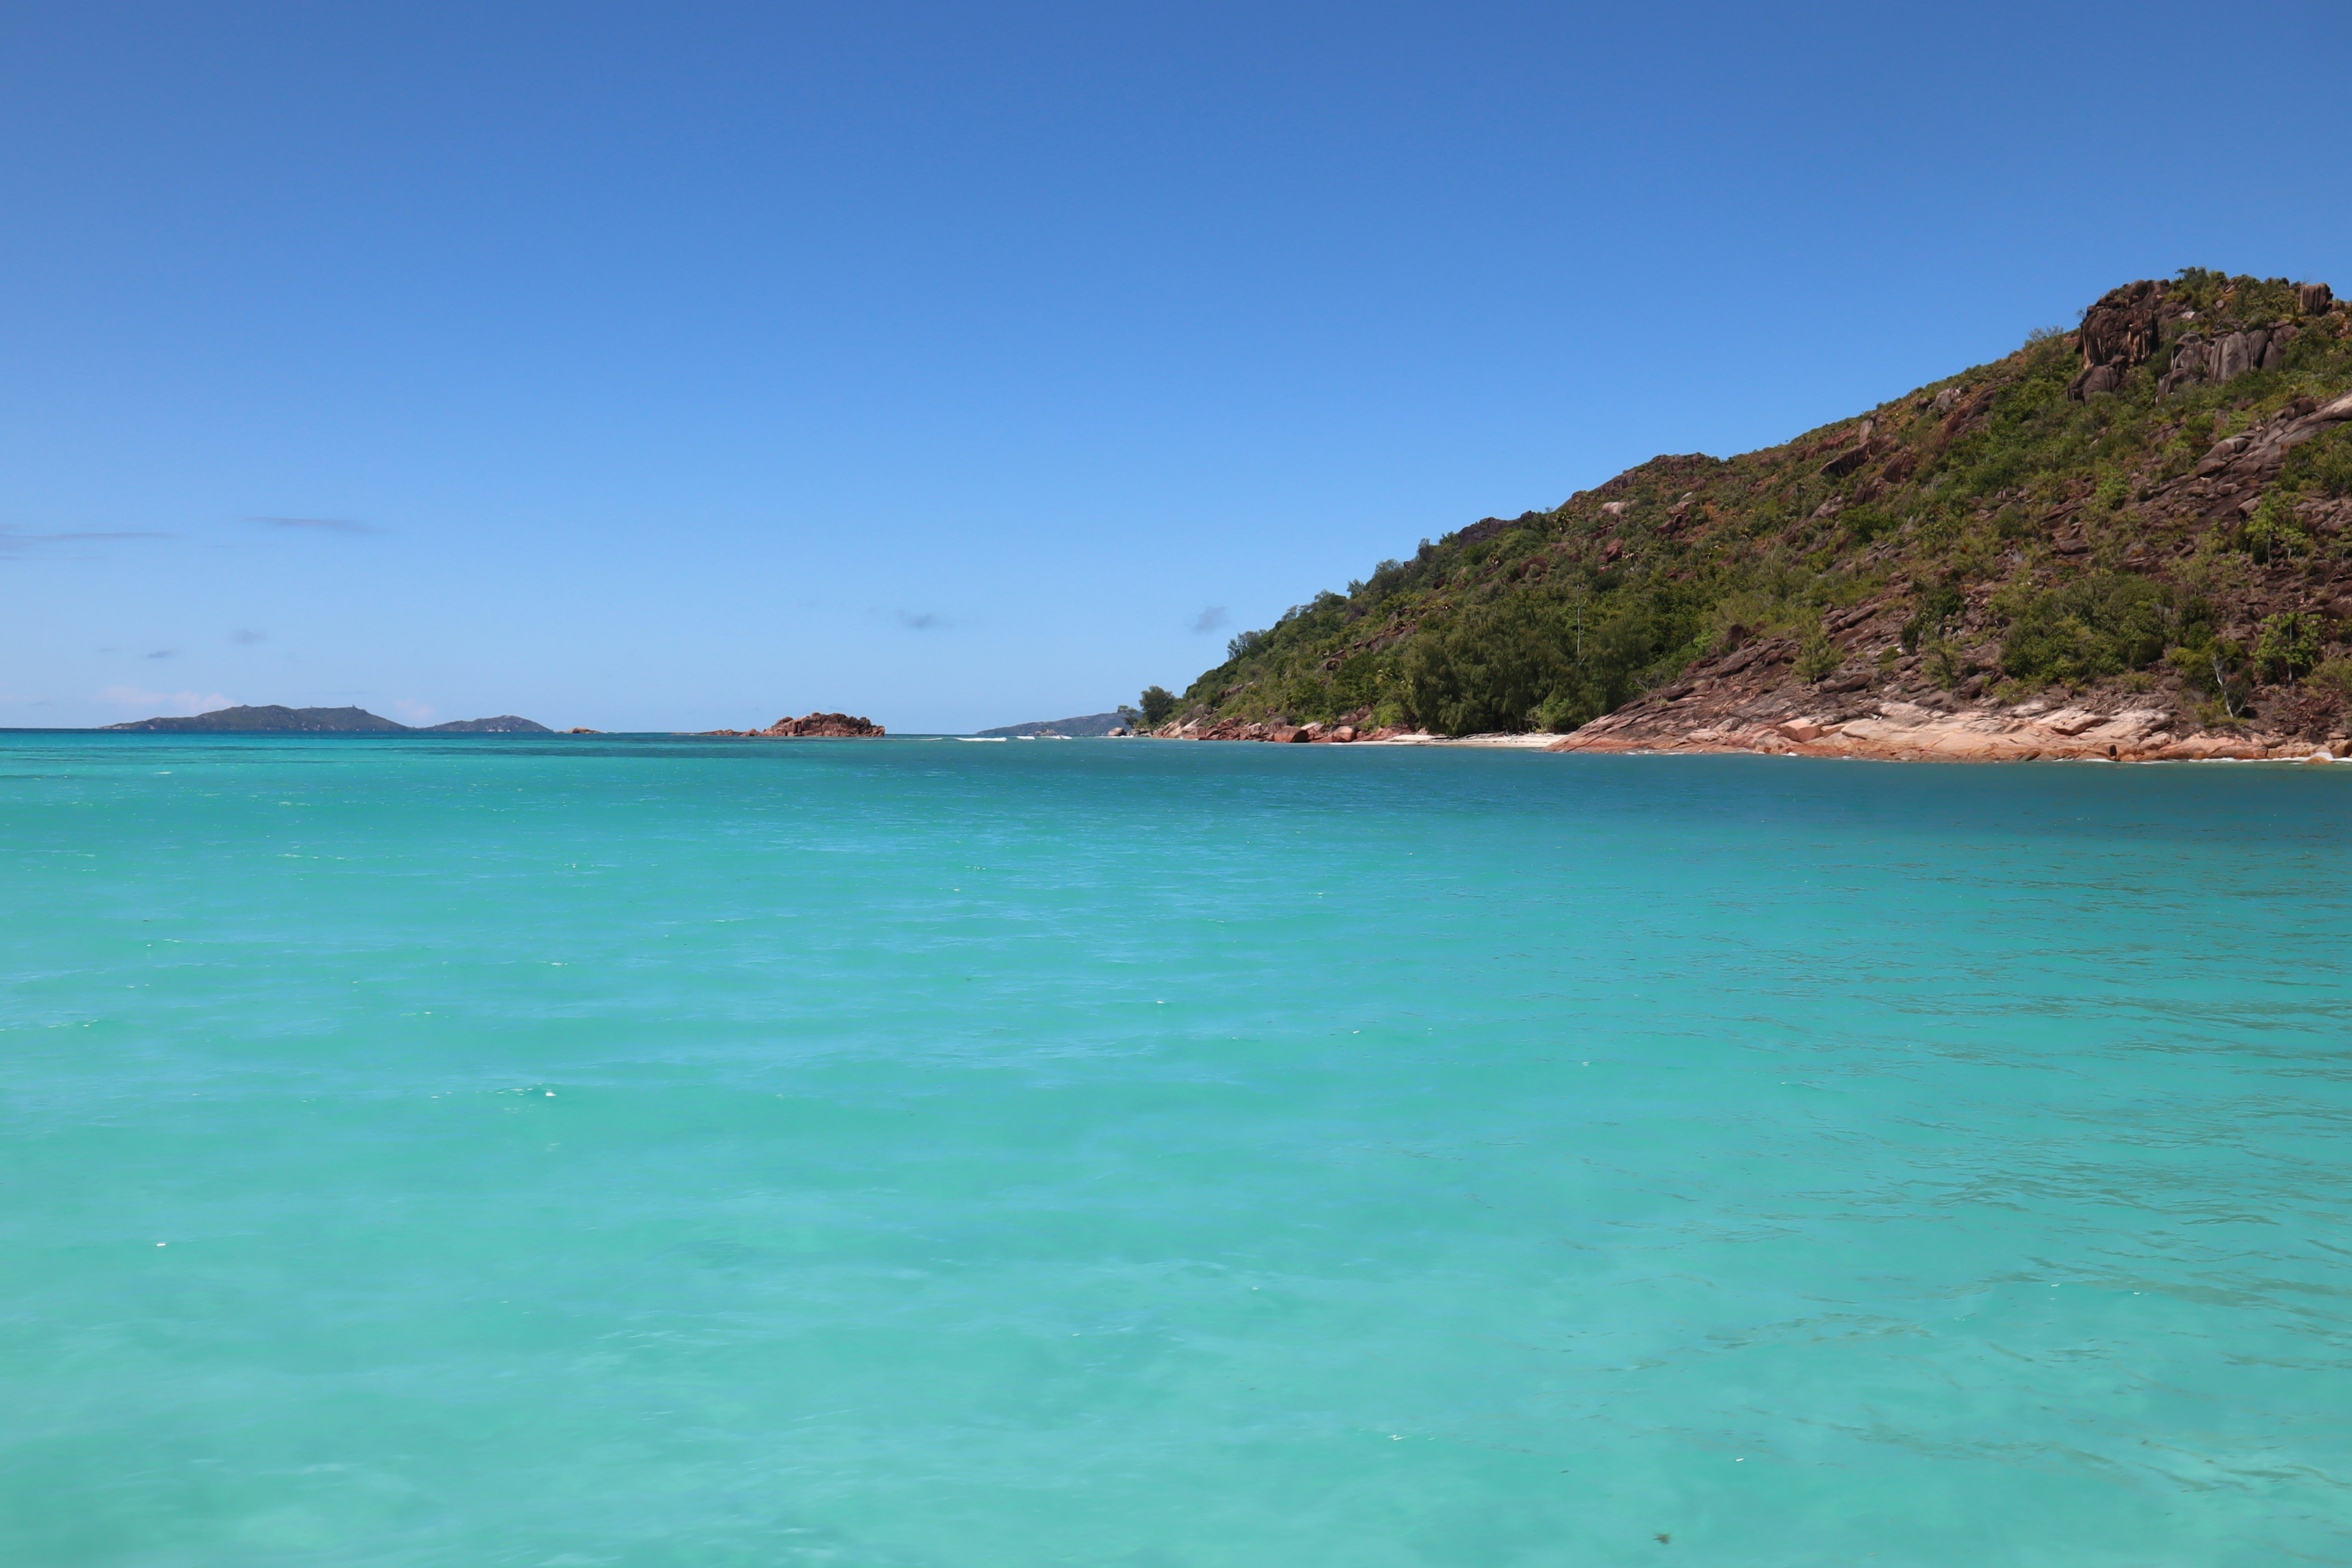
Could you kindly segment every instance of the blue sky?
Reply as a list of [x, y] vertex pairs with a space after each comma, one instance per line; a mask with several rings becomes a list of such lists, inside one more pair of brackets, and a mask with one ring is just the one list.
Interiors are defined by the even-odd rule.
[[359, 704], [413, 721], [515, 711], [562, 727], [698, 729], [842, 707], [901, 730], [957, 730], [1099, 710], [1216, 663], [1226, 636], [1478, 517], [1548, 506], [1659, 451], [1751, 449], [2003, 353], [2116, 283], [2194, 264], [2352, 285], [2352, 7], [1552, 5], [90, 5], [0, 12], [0, 725], [82, 725], [232, 701]]

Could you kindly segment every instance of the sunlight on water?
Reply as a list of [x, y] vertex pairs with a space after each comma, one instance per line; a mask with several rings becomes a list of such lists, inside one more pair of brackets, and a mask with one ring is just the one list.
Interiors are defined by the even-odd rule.
[[37, 1564], [1027, 1564], [2255, 1563], [2352, 1559], [2350, 773], [2326, 769], [1953, 768], [1174, 744], [0, 737], [1, 999], [0, 1533]]

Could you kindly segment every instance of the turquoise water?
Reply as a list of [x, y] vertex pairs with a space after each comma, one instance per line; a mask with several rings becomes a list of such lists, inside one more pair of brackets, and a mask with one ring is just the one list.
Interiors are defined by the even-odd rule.
[[1253, 1565], [2279, 1563], [2352, 1558], [2352, 769], [1914, 766], [1195, 744], [271, 739], [0, 736], [0, 1560], [32, 1564]]

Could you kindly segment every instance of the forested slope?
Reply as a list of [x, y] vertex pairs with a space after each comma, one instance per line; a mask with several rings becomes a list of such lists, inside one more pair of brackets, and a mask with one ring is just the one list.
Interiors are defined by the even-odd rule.
[[2344, 644], [2352, 604], [2352, 321], [2326, 287], [2193, 270], [2112, 290], [2073, 332], [2037, 332], [2019, 351], [1780, 446], [1727, 459], [1661, 456], [1551, 510], [1474, 523], [1233, 640], [1226, 661], [1194, 680], [1162, 734], [1274, 734], [1295, 726], [1421, 728], [1439, 733], [1574, 729], [1706, 671], [1797, 691], [1941, 705], [2131, 701], [2171, 714], [2181, 731], [2262, 723], [2283, 734], [2338, 733], [2352, 672]]

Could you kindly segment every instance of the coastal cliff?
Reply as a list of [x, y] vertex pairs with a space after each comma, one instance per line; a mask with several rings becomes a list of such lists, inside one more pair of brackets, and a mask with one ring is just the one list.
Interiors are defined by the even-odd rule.
[[2114, 289], [2086, 310], [2075, 331], [2036, 333], [2017, 352], [1779, 447], [1730, 458], [1661, 456], [1546, 511], [1482, 521], [1233, 640], [1226, 661], [1195, 681], [1160, 736], [1309, 741], [1557, 731], [1561, 751], [1754, 751], [1896, 758], [2166, 758], [2346, 755], [2352, 667], [2352, 320], [2330, 287], [2191, 270]]

